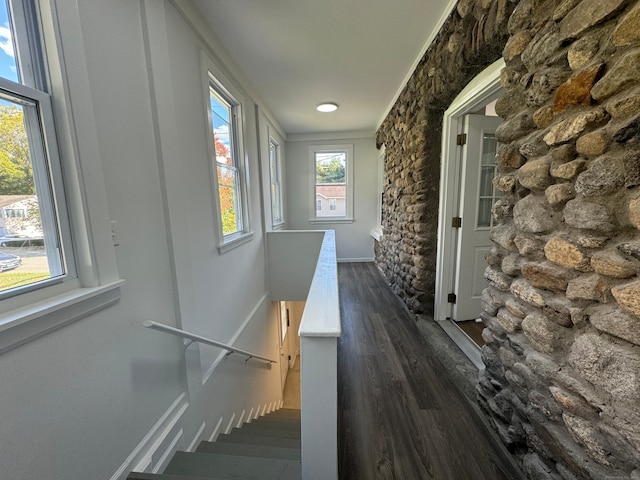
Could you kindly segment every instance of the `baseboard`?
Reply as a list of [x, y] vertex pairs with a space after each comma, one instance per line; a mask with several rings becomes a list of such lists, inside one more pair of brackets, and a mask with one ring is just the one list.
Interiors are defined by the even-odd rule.
[[109, 480], [125, 480], [130, 471], [151, 473], [162, 459], [173, 454], [170, 450], [175, 451], [179, 440], [182, 436], [182, 419], [188, 407], [187, 393], [182, 393], [165, 412]]
[[374, 262], [375, 259], [372, 257], [367, 257], [365, 258], [337, 258], [337, 263], [369, 263]]

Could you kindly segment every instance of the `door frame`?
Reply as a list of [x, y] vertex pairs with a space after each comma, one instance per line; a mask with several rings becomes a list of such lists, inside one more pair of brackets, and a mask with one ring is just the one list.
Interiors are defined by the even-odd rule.
[[460, 153], [456, 143], [457, 134], [462, 133], [464, 115], [471, 113], [497, 98], [502, 87], [500, 80], [500, 73], [505, 66], [502, 57], [480, 73], [458, 94], [444, 114], [443, 122], [442, 155], [440, 182], [435, 294], [434, 317], [435, 321], [444, 321], [451, 318], [453, 305], [448, 302], [448, 294], [452, 292], [455, 284], [455, 269], [457, 257], [457, 232], [451, 225], [451, 219], [459, 213], [460, 187]]

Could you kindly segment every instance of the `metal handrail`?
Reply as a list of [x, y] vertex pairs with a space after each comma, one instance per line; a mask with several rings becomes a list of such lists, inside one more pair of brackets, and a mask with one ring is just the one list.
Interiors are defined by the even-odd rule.
[[178, 336], [202, 343], [221, 348], [227, 350], [228, 354], [233, 353], [239, 354], [247, 357], [246, 361], [253, 359], [259, 360], [270, 364], [277, 363], [276, 361], [262, 356], [257, 355], [247, 351], [233, 347], [187, 331], [148, 320], [143, 322], [143, 326], [149, 328]]

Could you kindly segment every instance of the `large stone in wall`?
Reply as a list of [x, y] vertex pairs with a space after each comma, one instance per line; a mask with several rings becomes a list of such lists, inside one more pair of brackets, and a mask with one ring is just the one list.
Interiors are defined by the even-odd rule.
[[597, 100], [602, 100], [615, 94], [621, 91], [630, 84], [635, 83], [640, 75], [640, 48], [627, 53], [611, 67], [603, 77], [594, 86], [591, 91], [591, 96]]
[[606, 439], [595, 427], [592, 421], [584, 419], [580, 417], [565, 412], [562, 416], [565, 424], [576, 442], [585, 448], [589, 455], [599, 463], [604, 465], [611, 466], [608, 456], [610, 448]]
[[630, 314], [640, 318], [640, 280], [626, 284], [617, 286], [611, 289], [612, 294], [622, 309]]
[[610, 249], [608, 250], [601, 251], [594, 253], [591, 257], [591, 266], [596, 273], [611, 277], [623, 279], [629, 278], [635, 275], [639, 269], [638, 261], [628, 259], [622, 256], [616, 250]]
[[611, 142], [611, 136], [605, 128], [581, 136], [576, 143], [576, 149], [578, 154], [589, 156], [596, 156], [604, 154], [607, 150]]
[[514, 207], [513, 212], [514, 222], [517, 228], [524, 232], [533, 233], [540, 233], [549, 231], [555, 228], [558, 224], [560, 220], [560, 216], [548, 203], [545, 197], [531, 194], [527, 196], [518, 202]]
[[538, 191], [543, 191], [554, 182], [550, 175], [551, 155], [546, 155], [546, 156], [529, 161], [520, 168], [517, 175], [518, 180], [522, 186], [531, 190]]
[[555, 113], [561, 112], [571, 106], [578, 105], [590, 105], [592, 100], [590, 92], [592, 87], [599, 78], [604, 68], [604, 64], [601, 63], [587, 67], [574, 75], [568, 80], [557, 88], [554, 99], [554, 104], [553, 109]]
[[540, 29], [529, 43], [525, 47], [521, 54], [521, 60], [529, 71], [534, 71], [550, 59], [557, 56], [558, 52], [561, 48], [562, 38], [558, 27], [555, 22], [548, 22]]
[[625, 185], [625, 175], [623, 162], [618, 157], [604, 155], [591, 162], [588, 169], [579, 175], [576, 180], [575, 187], [576, 192], [581, 194], [587, 197], [592, 196], [597, 196], [610, 194], [618, 190]]
[[522, 138], [535, 129], [535, 124], [532, 118], [532, 113], [525, 111], [517, 114], [506, 120], [496, 129], [495, 136], [498, 141], [506, 143]]
[[595, 128], [604, 124], [609, 120], [609, 116], [603, 108], [597, 108], [579, 113], [567, 118], [552, 126], [548, 133], [544, 136], [544, 140], [548, 145], [552, 146], [575, 140], [589, 129]]
[[617, 122], [616, 124], [608, 126], [608, 130], [610, 131], [614, 142], [624, 144], [636, 144], [640, 142], [640, 114], [637, 114], [634, 118], [628, 119], [622, 122]]
[[552, 167], [551, 171], [551, 175], [557, 178], [565, 180], [570, 180], [574, 178], [586, 168], [587, 162], [584, 158], [579, 158], [568, 162], [560, 164]]
[[621, 401], [637, 404], [638, 398], [640, 398], [640, 349], [627, 344], [617, 343], [606, 335], [587, 333], [576, 338], [571, 346], [567, 360], [571, 367], [593, 385]]
[[607, 301], [607, 295], [610, 286], [603, 278], [598, 275], [583, 275], [569, 280], [566, 292], [567, 298], [573, 300], [595, 300], [603, 303]]
[[512, 281], [510, 288], [510, 292], [518, 299], [529, 305], [539, 307], [543, 307], [546, 302], [546, 298], [545, 294], [536, 288], [530, 285], [526, 279], [520, 278]]
[[576, 197], [576, 192], [573, 184], [569, 183], [562, 183], [549, 186], [545, 191], [545, 197], [548, 202], [551, 206], [555, 206], [563, 204], [572, 199]]
[[525, 335], [529, 340], [534, 348], [541, 353], [551, 353], [561, 346], [564, 332], [561, 327], [547, 319], [546, 316], [539, 312], [532, 312], [526, 316], [522, 322], [521, 327]]
[[622, 46], [640, 42], [640, 3], [637, 3], [621, 20], [613, 33], [612, 40], [614, 45], [618, 46]]
[[590, 323], [600, 331], [610, 334], [630, 342], [636, 345], [640, 345], [640, 319], [636, 317], [619, 310], [612, 305], [592, 307], [587, 311]]
[[589, 258], [577, 245], [559, 237], [553, 237], [544, 245], [544, 252], [547, 259], [560, 266], [586, 272], [591, 270], [589, 262]]
[[640, 111], [640, 88], [636, 87], [629, 91], [627, 91], [622, 95], [614, 97], [606, 103], [605, 108], [614, 120], [634, 116]]
[[596, 34], [586, 35], [573, 42], [569, 48], [567, 54], [567, 58], [569, 65], [574, 71], [578, 70], [588, 64], [595, 56], [598, 52], [600, 47], [599, 42], [599, 32], [594, 33]]
[[564, 292], [567, 289], [568, 281], [573, 277], [569, 270], [547, 262], [541, 263], [529, 262], [521, 265], [521, 270], [522, 274], [529, 282], [532, 286], [552, 291]]
[[577, 38], [581, 33], [606, 19], [624, 6], [626, 2], [625, 0], [582, 0], [573, 10], [568, 13], [560, 23], [560, 34], [563, 39]]
[[612, 232], [616, 229], [613, 216], [609, 208], [604, 205], [588, 202], [577, 198], [567, 202], [564, 211], [564, 218], [566, 223], [573, 228], [591, 230], [600, 233], [608, 233]]

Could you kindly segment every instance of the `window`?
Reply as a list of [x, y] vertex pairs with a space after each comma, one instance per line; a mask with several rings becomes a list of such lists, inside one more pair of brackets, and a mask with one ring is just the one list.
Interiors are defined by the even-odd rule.
[[270, 139], [269, 144], [269, 154], [270, 176], [271, 195], [272, 225], [282, 224], [283, 220], [282, 190], [281, 177], [281, 169], [280, 146], [274, 139]]
[[353, 174], [353, 167], [352, 163], [353, 145], [343, 145], [341, 146], [310, 146], [311, 169], [314, 173], [312, 191], [315, 204], [315, 215], [310, 221], [318, 223], [328, 223], [353, 222], [353, 208], [352, 182]]
[[[43, 45], [41, 39], [38, 13], [32, 2], [14, 0], [0, 3], [0, 206], [7, 207], [0, 221], [0, 230], [4, 240], [0, 259], [0, 298], [11, 296], [75, 277], [61, 169], [53, 122], [53, 117]], [[29, 208], [13, 207], [21, 202]], [[16, 238], [25, 240], [17, 243]]]
[[210, 132], [213, 138], [212, 160], [213, 166], [213, 183], [216, 194], [219, 238], [219, 249], [222, 254], [229, 248], [237, 246], [253, 238], [249, 228], [245, 166], [244, 161], [242, 103], [239, 94], [228, 87], [228, 82], [221, 82], [218, 74], [215, 78], [209, 68], [208, 75], [208, 116]]
[[492, 207], [501, 196], [501, 192], [493, 187], [493, 180], [496, 174], [497, 166], [495, 163], [496, 149], [496, 142], [495, 135], [485, 133], [483, 139], [480, 176], [479, 180], [480, 184], [479, 189], [478, 208], [476, 225], [478, 228], [487, 227], [492, 227], [494, 220], [491, 211]]

